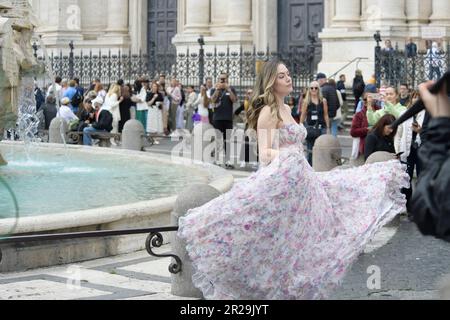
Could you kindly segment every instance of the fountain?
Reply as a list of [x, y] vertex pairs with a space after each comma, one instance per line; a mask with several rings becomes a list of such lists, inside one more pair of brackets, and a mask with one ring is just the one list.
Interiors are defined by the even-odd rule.
[[[36, 123], [30, 110], [33, 98], [30, 88], [33, 84], [33, 75], [42, 71], [34, 59], [31, 47], [34, 25], [30, 12], [28, 0], [0, 1], [0, 132], [15, 127], [18, 119], [21, 142], [9, 141], [0, 141], [0, 160], [4, 165], [0, 167], [0, 236], [14, 236], [139, 228], [150, 228], [171, 225], [170, 215], [174, 208], [178, 192], [195, 183], [209, 184], [223, 194], [233, 186], [233, 177], [223, 169], [205, 164], [197, 164], [178, 158], [126, 150], [96, 148], [70, 145], [45, 144], [35, 140]], [[146, 236], [136, 235], [103, 239], [64, 240], [57, 243], [46, 242], [36, 243], [31, 247], [24, 247], [19, 244], [2, 247], [3, 259], [0, 264], [0, 272], [7, 272], [72, 263], [132, 252], [145, 249]], [[2, 183], [8, 184], [5, 193]], [[21, 214], [17, 220], [17, 210]]]

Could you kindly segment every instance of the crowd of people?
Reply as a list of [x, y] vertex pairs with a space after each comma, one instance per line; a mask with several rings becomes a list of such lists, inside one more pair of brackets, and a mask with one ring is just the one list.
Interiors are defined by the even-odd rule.
[[[407, 84], [402, 84], [399, 88], [392, 86], [388, 86], [383, 90], [371, 86], [367, 86], [364, 92], [358, 111], [354, 117], [351, 129], [351, 135], [354, 139], [353, 156], [353, 160], [358, 161], [358, 158], [364, 162], [370, 158], [375, 152], [384, 152], [395, 154], [403, 163], [407, 164], [408, 173], [412, 182], [415, 170], [420, 176], [421, 166], [418, 156], [418, 150], [424, 142], [426, 137], [426, 130], [430, 118], [428, 114], [424, 111], [397, 128], [392, 128], [393, 123], [419, 100], [420, 96], [418, 91], [410, 89]], [[403, 191], [407, 194], [408, 206], [412, 195], [412, 186], [408, 189]]]

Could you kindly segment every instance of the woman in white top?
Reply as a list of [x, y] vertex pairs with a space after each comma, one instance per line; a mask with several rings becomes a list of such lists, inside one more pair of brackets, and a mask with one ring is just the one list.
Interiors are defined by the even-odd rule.
[[74, 114], [69, 105], [70, 105], [70, 99], [66, 97], [61, 100], [61, 106], [59, 109], [58, 113], [58, 117], [62, 118], [68, 123], [75, 120], [79, 120], [79, 118]]
[[198, 104], [197, 101], [197, 95], [195, 91], [193, 86], [188, 86], [187, 88], [188, 98], [186, 104], [186, 112], [187, 116], [186, 129], [192, 132], [192, 131], [194, 127], [193, 117]]
[[144, 79], [145, 80], [137, 80], [135, 83], [135, 92], [138, 93], [137, 95], [132, 97], [132, 101], [136, 103], [136, 120], [137, 120], [142, 123], [145, 130], [147, 130], [148, 108], [149, 110], [148, 105], [146, 101], [147, 95], [147, 89], [148, 81]]
[[120, 107], [120, 103], [124, 100], [121, 96], [121, 89], [119, 85], [115, 84], [113, 84], [110, 89], [107, 95], [104, 103], [104, 107], [108, 108], [108, 110], [112, 113], [113, 117], [113, 129], [110, 133], [118, 133], [119, 123], [121, 120]]
[[159, 91], [159, 85], [154, 81], [151, 86], [151, 90], [150, 99], [152, 99], [148, 102], [149, 112], [148, 110], [147, 128], [147, 132], [154, 134], [164, 134], [163, 113], [163, 105], [164, 99], [163, 95]]
[[210, 97], [208, 96], [208, 92], [206, 87], [202, 85], [200, 88], [200, 95], [199, 93], [196, 103], [195, 101], [195, 105], [197, 105], [198, 111], [199, 116], [200, 114], [201, 119], [201, 123], [209, 123], [209, 113]]
[[101, 83], [97, 83], [94, 89], [94, 90], [97, 94], [97, 97], [101, 97], [104, 101], [105, 100], [107, 93], [104, 89], [103, 85]]

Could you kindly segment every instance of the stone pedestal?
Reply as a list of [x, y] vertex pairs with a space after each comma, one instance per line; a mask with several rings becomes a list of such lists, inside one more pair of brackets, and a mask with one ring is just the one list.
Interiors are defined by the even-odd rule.
[[64, 119], [62, 118], [56, 118], [52, 120], [52, 121], [49, 128], [49, 143], [62, 144], [64, 144], [67, 140], [68, 125]]
[[313, 149], [313, 167], [316, 172], [327, 172], [332, 170], [339, 166], [341, 162], [342, 158], [342, 149], [338, 139], [333, 136], [329, 135], [323, 135], [316, 140], [315, 145]]
[[[188, 298], [195, 298], [202, 299], [203, 297], [202, 293], [193, 285], [192, 278], [194, 274], [194, 270], [186, 249], [186, 243], [174, 235], [171, 241], [172, 247], [172, 252], [180, 258], [183, 263], [182, 268], [182, 272], [176, 275], [172, 275], [172, 294], [176, 296]], [[194, 209], [200, 207], [218, 197], [222, 194], [219, 191], [208, 185], [198, 184], [185, 189], [179, 196], [176, 203], [172, 217], [171, 225], [178, 225], [180, 218], [185, 216], [190, 209]]]
[[439, 290], [440, 298], [443, 300], [450, 300], [450, 274], [446, 276], [440, 281]]
[[138, 151], [142, 151], [144, 144], [143, 139], [145, 135], [145, 130], [143, 126], [139, 121], [135, 120], [129, 120], [125, 125], [122, 134], [122, 149], [133, 150]]
[[7, 163], [7, 161], [3, 158], [1, 154], [0, 155], [0, 166], [6, 165]]
[[217, 135], [216, 131], [212, 125], [208, 124], [197, 124], [194, 128], [191, 141], [192, 160], [196, 162], [214, 163], [215, 158], [210, 155], [215, 150], [217, 150], [217, 144], [216, 140]]

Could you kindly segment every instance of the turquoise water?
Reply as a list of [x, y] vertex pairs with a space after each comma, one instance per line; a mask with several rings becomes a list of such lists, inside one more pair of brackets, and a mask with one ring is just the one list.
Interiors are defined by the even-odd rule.
[[[17, 200], [20, 217], [70, 212], [112, 206], [123, 205], [177, 195], [182, 189], [191, 184], [208, 182], [208, 175], [204, 171], [159, 162], [152, 160], [142, 160], [130, 159], [124, 155], [94, 155], [69, 151], [67, 155], [63, 151], [57, 151], [52, 155], [42, 152], [31, 151], [32, 157], [28, 158], [23, 150], [15, 148], [0, 149], [9, 164], [0, 168], [0, 175], [8, 184]], [[15, 216], [16, 210], [14, 204], [13, 197], [4, 185], [0, 184], [0, 219]]]

